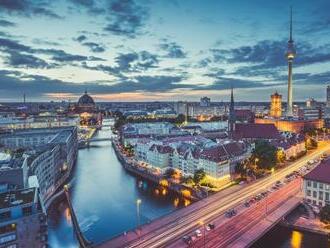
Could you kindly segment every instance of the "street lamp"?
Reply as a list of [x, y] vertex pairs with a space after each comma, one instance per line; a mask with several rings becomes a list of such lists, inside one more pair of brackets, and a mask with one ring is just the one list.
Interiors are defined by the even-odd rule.
[[201, 220], [199, 223], [199, 225], [201, 225], [203, 229], [203, 247], [205, 248], [205, 241], [206, 243], [205, 237], [206, 239], [205, 234], [205, 225], [204, 221]]
[[141, 199], [137, 199], [136, 202], [137, 216], [137, 229], [139, 228], [140, 224], [140, 206], [142, 202], [142, 201]]

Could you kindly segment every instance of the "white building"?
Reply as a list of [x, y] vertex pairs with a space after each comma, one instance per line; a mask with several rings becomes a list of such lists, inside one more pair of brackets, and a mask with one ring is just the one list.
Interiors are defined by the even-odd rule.
[[325, 206], [326, 204], [330, 204], [330, 160], [325, 160], [319, 165], [303, 177], [303, 188], [304, 198], [310, 203], [321, 206]]

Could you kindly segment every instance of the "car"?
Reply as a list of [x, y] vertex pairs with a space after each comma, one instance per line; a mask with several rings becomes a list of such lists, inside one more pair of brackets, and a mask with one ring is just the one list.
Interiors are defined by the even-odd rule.
[[212, 229], [207, 225], [205, 228], [206, 231], [210, 231]]
[[195, 232], [196, 237], [201, 237], [202, 235], [202, 233], [198, 228]]
[[245, 207], [250, 207], [250, 204], [247, 200], [244, 204]]
[[185, 242], [187, 244], [191, 244], [192, 242], [192, 238], [189, 236], [185, 236], [182, 238], [183, 242]]
[[211, 229], [209, 230], [213, 230], [215, 227], [215, 225], [210, 223], [211, 224], [206, 225]]

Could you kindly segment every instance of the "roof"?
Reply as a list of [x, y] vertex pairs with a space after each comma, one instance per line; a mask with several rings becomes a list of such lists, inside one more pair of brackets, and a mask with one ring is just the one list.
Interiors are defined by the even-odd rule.
[[323, 183], [330, 184], [330, 159], [329, 159], [322, 162], [315, 168], [307, 174], [304, 177], [304, 179], [313, 181], [317, 181]]
[[13, 207], [16, 206], [25, 204], [29, 203], [34, 202], [35, 197], [35, 193], [36, 189], [34, 188], [28, 188], [30, 189], [25, 189], [21, 190], [11, 191], [3, 193], [0, 194], [0, 209]]
[[90, 104], [94, 105], [95, 104], [93, 98], [85, 92], [85, 94], [80, 97], [78, 101], [78, 104], [81, 105], [86, 105], [84, 104], [88, 105]]
[[237, 138], [241, 138], [262, 139], [276, 139], [280, 137], [280, 135], [277, 129], [274, 124], [260, 124], [250, 123], [246, 124], [239, 123], [235, 125], [234, 137]]

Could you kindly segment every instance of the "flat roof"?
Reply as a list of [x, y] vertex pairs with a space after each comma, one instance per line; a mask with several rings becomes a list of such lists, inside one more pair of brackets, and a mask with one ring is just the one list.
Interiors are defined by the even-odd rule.
[[7, 208], [8, 208], [34, 202], [35, 196], [36, 188], [30, 188], [28, 189], [18, 190], [6, 192], [4, 193], [0, 193], [0, 209]]

